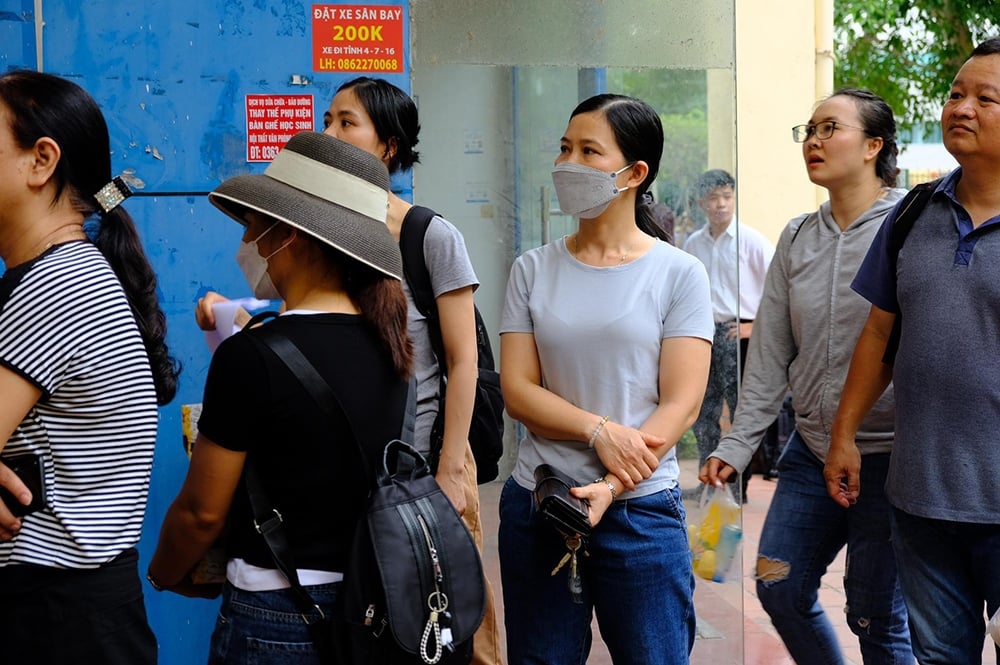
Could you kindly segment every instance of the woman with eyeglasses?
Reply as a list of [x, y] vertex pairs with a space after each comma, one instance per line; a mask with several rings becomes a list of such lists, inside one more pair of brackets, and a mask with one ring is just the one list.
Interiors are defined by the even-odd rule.
[[860, 497], [849, 509], [841, 508], [827, 493], [823, 470], [830, 443], [830, 431], [853, 351], [870, 307], [849, 286], [884, 218], [906, 192], [896, 188], [896, 126], [891, 109], [881, 98], [865, 90], [844, 88], [818, 104], [808, 124], [793, 127], [793, 139], [801, 144], [809, 180], [829, 190], [829, 199], [815, 212], [792, 219], [782, 233], [768, 274], [750, 345], [742, 389], [732, 428], [700, 471], [701, 481], [715, 484], [746, 468], [767, 427], [778, 414], [788, 388], [792, 394], [797, 425], [778, 463], [779, 479], [760, 538], [756, 570], [758, 596], [794, 660], [801, 665], [843, 664], [837, 637], [817, 596], [822, 576], [843, 547], [848, 547], [844, 582], [848, 623], [858, 637], [865, 665], [913, 662], [905, 609], [890, 540], [890, 507], [883, 492], [894, 435], [893, 394], [890, 385], [859, 429], [858, 446], [863, 456]]

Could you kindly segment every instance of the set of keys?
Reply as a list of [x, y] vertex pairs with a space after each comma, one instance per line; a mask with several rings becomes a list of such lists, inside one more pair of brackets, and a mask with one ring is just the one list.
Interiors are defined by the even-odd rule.
[[554, 576], [568, 563], [570, 564], [569, 575], [567, 583], [571, 598], [574, 603], [582, 603], [582, 581], [579, 575], [577, 553], [582, 544], [582, 539], [579, 534], [575, 534], [566, 538], [565, 540], [568, 551], [560, 560], [549, 575]]

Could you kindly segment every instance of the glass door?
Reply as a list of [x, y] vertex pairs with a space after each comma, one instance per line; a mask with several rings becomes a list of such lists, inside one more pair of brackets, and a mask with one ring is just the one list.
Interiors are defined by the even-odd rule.
[[[660, 113], [666, 142], [659, 177], [651, 190], [666, 219], [671, 218], [676, 245], [706, 222], [697, 202], [696, 180], [708, 168], [723, 168], [735, 174], [734, 1], [632, 0], [626, 3], [508, 0], [456, 3], [443, 0], [412, 0], [412, 91], [418, 103], [422, 128], [421, 163], [414, 170], [414, 199], [442, 211], [463, 233], [482, 284], [475, 297], [490, 330], [497, 331], [510, 264], [521, 252], [561, 238], [575, 230], [575, 219], [559, 213], [549, 175], [570, 113], [580, 100], [601, 92], [623, 93], [644, 99]], [[690, 662], [716, 665], [743, 662], [743, 592], [742, 547], [737, 545], [729, 573], [722, 582], [696, 576], [697, 638]], [[690, 431], [678, 444], [682, 488], [696, 487], [698, 454]], [[610, 663], [596, 623], [591, 663]], [[511, 427], [508, 467], [516, 450], [517, 427]], [[688, 502], [689, 519], [696, 517], [697, 507]], [[494, 580], [499, 603], [499, 579]]]

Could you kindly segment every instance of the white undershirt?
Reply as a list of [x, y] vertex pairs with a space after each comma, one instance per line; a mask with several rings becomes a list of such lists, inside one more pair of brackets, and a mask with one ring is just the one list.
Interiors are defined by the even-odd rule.
[[[239, 558], [233, 558], [227, 562], [227, 580], [234, 586], [245, 591], [269, 591], [290, 588], [290, 584], [282, 572], [273, 568], [263, 568], [252, 565]], [[309, 569], [297, 569], [299, 580], [303, 586], [307, 586], [336, 583], [343, 581], [344, 573]]]

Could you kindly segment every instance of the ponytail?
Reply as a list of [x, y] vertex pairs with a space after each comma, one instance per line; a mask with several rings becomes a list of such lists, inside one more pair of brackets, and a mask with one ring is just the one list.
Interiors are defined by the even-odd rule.
[[166, 331], [166, 319], [157, 299], [157, 278], [148, 260], [130, 214], [119, 205], [100, 218], [94, 243], [107, 260], [122, 285], [138, 326], [151, 367], [158, 405], [164, 406], [175, 397], [180, 369], [179, 363], [169, 355], [165, 341]]
[[338, 274], [338, 282], [343, 285], [343, 289], [360, 310], [362, 319], [379, 341], [384, 350], [389, 353], [394, 369], [403, 380], [411, 378], [414, 355], [412, 343], [407, 332], [408, 303], [400, 281], [389, 277], [359, 262], [333, 247], [317, 239], [301, 234], [308, 242], [306, 247], [313, 247], [320, 252], [324, 266]]
[[362, 319], [377, 336], [382, 345], [389, 353], [397, 373], [403, 380], [412, 377], [413, 351], [412, 343], [407, 333], [407, 301], [401, 285], [397, 280], [382, 276], [376, 276], [374, 270], [366, 269], [374, 278], [358, 286], [354, 285], [362, 280], [349, 279], [347, 291], [360, 308]]
[[640, 187], [636, 197], [635, 214], [636, 224], [639, 229], [648, 235], [672, 244], [672, 237], [657, 223], [653, 209], [655, 204], [652, 196], [647, 190], [651, 180], [647, 179]]

